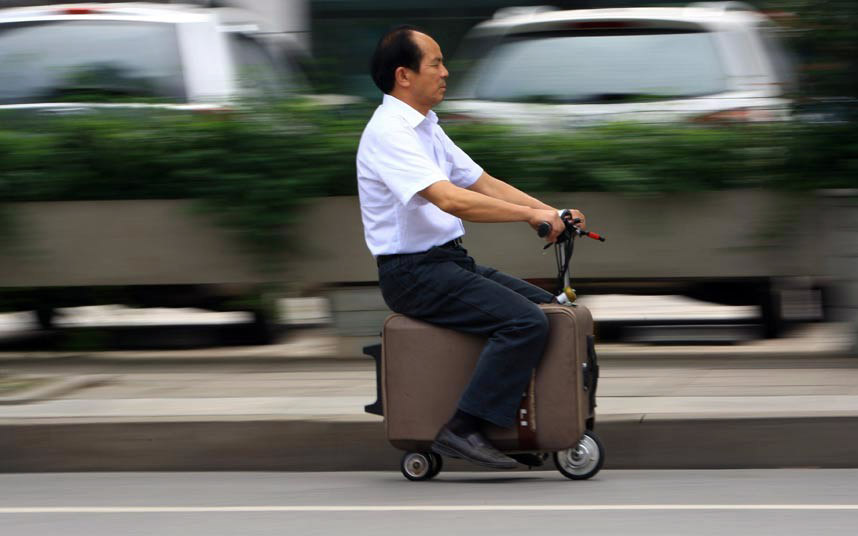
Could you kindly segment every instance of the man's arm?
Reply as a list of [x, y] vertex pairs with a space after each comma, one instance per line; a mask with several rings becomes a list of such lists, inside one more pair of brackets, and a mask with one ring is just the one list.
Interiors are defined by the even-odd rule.
[[546, 221], [552, 225], [552, 232], [545, 238], [552, 242], [566, 227], [560, 219], [556, 210], [547, 205], [533, 207], [508, 201], [497, 197], [486, 195], [478, 191], [461, 188], [448, 181], [438, 181], [418, 193], [423, 197], [437, 206], [442, 210], [467, 221], [487, 223], [508, 222], [527, 222], [532, 228], [537, 229], [541, 222]]
[[468, 189], [490, 197], [533, 208], [538, 208], [556, 210], [555, 208], [550, 206], [510, 185], [500, 180], [495, 178], [484, 171], [476, 182], [469, 186]]
[[[483, 172], [476, 182], [468, 187], [469, 190], [480, 193], [486, 196], [529, 207], [557, 211], [554, 207], [550, 206], [507, 183], [492, 176], [485, 172]], [[572, 217], [580, 219], [582, 228], [586, 228], [586, 220], [584, 214], [575, 209], [571, 209], [572, 213]]]

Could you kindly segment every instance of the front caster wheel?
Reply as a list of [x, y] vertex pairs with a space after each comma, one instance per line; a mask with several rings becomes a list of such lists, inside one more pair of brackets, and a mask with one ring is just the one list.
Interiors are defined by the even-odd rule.
[[605, 458], [605, 448], [593, 431], [587, 431], [575, 447], [554, 453], [553, 457], [557, 468], [563, 475], [572, 480], [586, 480], [597, 474], [603, 466]]
[[428, 480], [436, 476], [440, 471], [442, 467], [441, 457], [434, 453], [412, 452], [406, 452], [402, 458], [400, 466], [402, 474], [408, 479], [412, 481], [421, 481]]

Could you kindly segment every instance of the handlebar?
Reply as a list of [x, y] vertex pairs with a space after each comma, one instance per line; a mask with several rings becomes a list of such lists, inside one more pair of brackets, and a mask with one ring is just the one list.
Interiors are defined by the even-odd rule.
[[[558, 236], [554, 242], [558, 273], [559, 294], [555, 297], [558, 304], [573, 305], [576, 298], [575, 291], [571, 287], [570, 282], [571, 278], [569, 273], [570, 263], [574, 247], [574, 239], [579, 236], [585, 236], [592, 239], [604, 242], [606, 238], [596, 233], [581, 229], [577, 226], [582, 220], [578, 218], [572, 218], [572, 213], [568, 208], [558, 213], [565, 226], [564, 231]], [[540, 237], [549, 236], [551, 229], [551, 223], [544, 221], [537, 226], [537, 232]], [[545, 244], [544, 250], [548, 248], [553, 244]]]
[[[584, 236], [598, 241], [605, 242], [606, 238], [596, 233], [590, 232], [576, 227], [576, 225], [582, 221], [579, 218], [569, 219], [562, 216], [568, 215], [568, 210], [565, 210], [560, 213], [566, 227], [566, 231], [558, 237], [558, 241], [562, 240], [565, 233], [571, 232], [576, 234], [578, 236]], [[544, 221], [538, 225], [537, 232], [539, 237], [543, 238], [549, 234], [551, 230], [551, 223]]]

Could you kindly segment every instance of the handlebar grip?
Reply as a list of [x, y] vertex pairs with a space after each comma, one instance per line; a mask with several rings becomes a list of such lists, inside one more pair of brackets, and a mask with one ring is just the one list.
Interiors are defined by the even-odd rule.
[[538, 225], [537, 232], [539, 237], [543, 238], [549, 234], [551, 230], [551, 225], [548, 221], [544, 221]]
[[584, 231], [582, 234], [592, 239], [597, 240], [603, 242], [605, 242], [606, 238], [598, 234], [592, 232]]

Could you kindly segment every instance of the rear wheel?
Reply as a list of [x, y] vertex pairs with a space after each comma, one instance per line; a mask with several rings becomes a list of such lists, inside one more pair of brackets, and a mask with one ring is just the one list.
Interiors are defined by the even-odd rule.
[[603, 466], [605, 458], [605, 448], [593, 431], [587, 431], [575, 447], [554, 453], [554, 459], [557, 469], [566, 477], [573, 480], [586, 480], [597, 474]]

